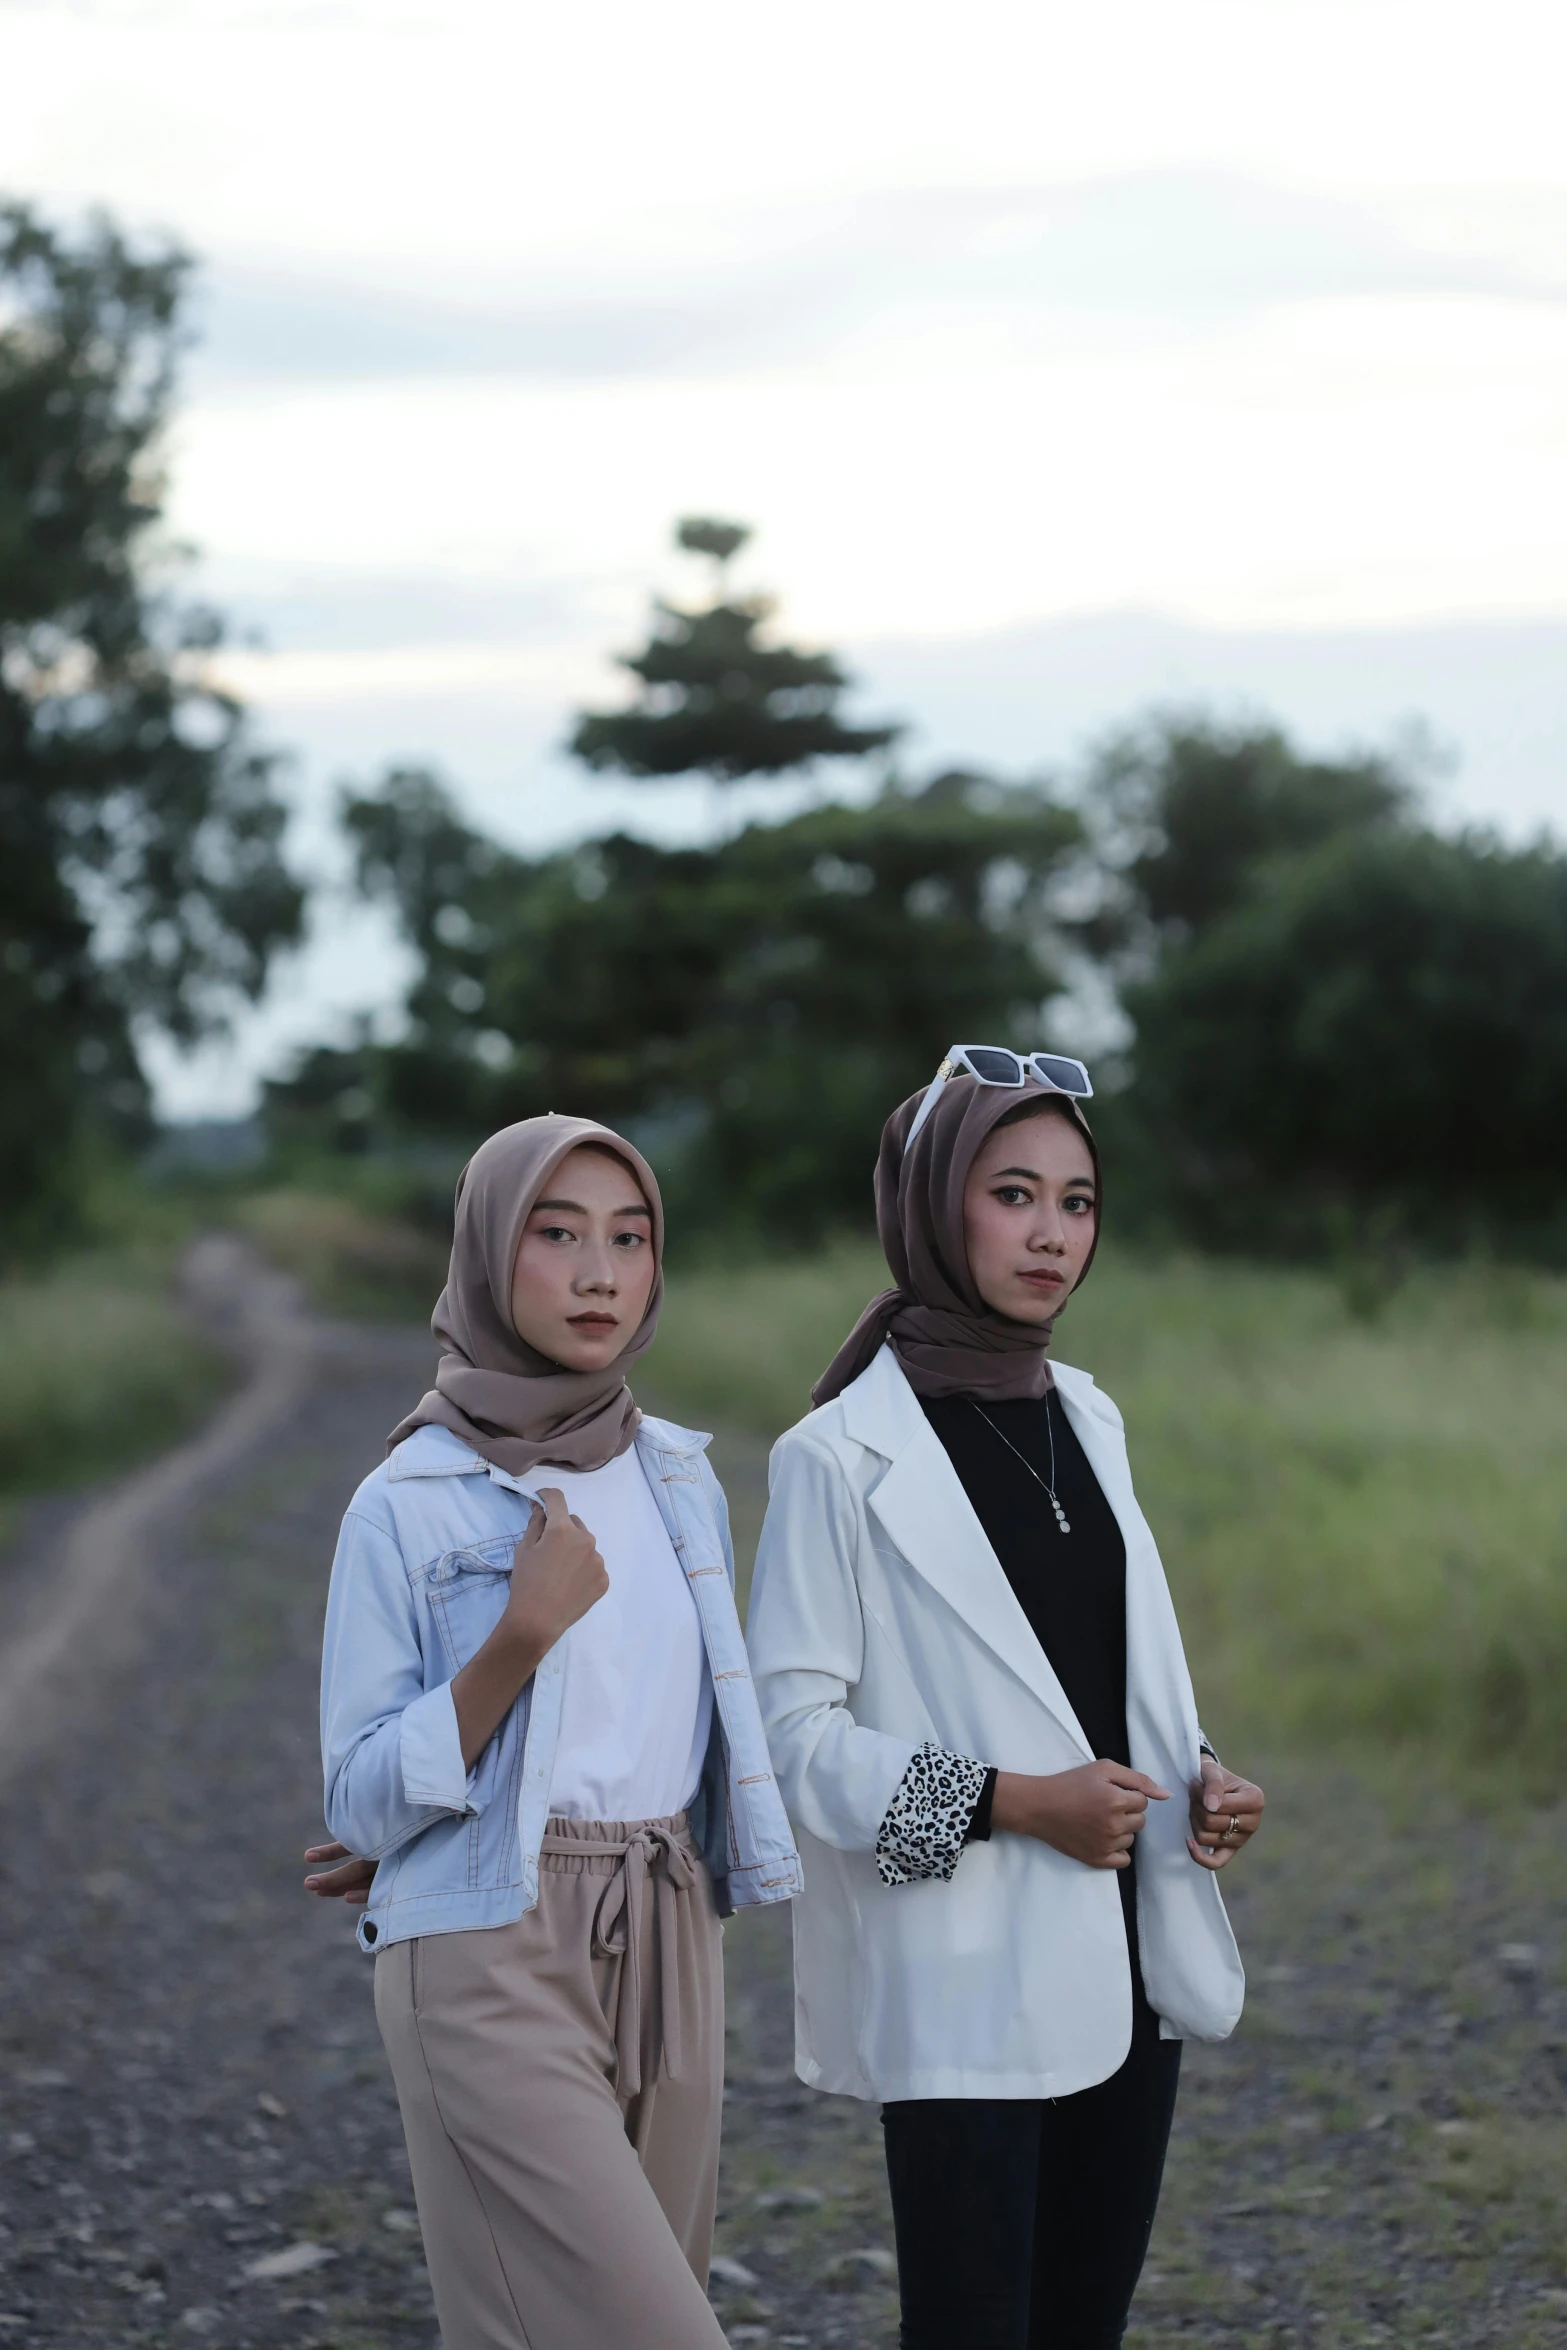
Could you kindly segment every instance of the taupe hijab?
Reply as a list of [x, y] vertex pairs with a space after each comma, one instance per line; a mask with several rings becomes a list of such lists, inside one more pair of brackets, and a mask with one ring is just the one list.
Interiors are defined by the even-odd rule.
[[[884, 1126], [875, 1178], [878, 1230], [896, 1286], [875, 1296], [812, 1391], [813, 1404], [829, 1402], [866, 1369], [884, 1342], [890, 1341], [912, 1388], [923, 1397], [971, 1394], [998, 1401], [1042, 1395], [1052, 1383], [1046, 1357], [1054, 1327], [1022, 1323], [993, 1311], [980, 1297], [969, 1270], [963, 1231], [963, 1197], [969, 1171], [991, 1131], [1024, 1101], [1044, 1103], [1074, 1124], [1088, 1145], [1098, 1178], [1098, 1153], [1086, 1121], [1072, 1098], [1030, 1085], [1024, 1091], [983, 1085], [963, 1074], [948, 1081], [911, 1147], [903, 1145], [924, 1094], [910, 1096]], [[1081, 1286], [1097, 1245], [1099, 1217], [1096, 1182], [1095, 1236], [1077, 1286]]]
[[[469, 1161], [458, 1181], [449, 1278], [430, 1323], [441, 1350], [435, 1386], [389, 1435], [388, 1451], [421, 1425], [442, 1425], [510, 1475], [523, 1476], [544, 1463], [582, 1472], [602, 1466], [629, 1448], [641, 1416], [625, 1382], [625, 1369], [654, 1339], [662, 1295], [663, 1214], [657, 1181], [642, 1155], [621, 1137], [592, 1121], [551, 1114], [509, 1126], [488, 1139]], [[517, 1248], [527, 1219], [564, 1157], [589, 1142], [618, 1156], [635, 1178], [652, 1211], [652, 1240], [657, 1270], [644, 1318], [619, 1356], [597, 1372], [572, 1372], [534, 1350], [516, 1333], [509, 1304]]]

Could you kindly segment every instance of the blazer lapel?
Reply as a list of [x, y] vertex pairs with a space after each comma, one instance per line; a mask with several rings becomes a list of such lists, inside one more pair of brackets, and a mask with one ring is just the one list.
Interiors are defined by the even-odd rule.
[[1058, 1375], [1058, 1392], [1087, 1458], [1123, 1533], [1126, 1556], [1127, 1693], [1129, 1721], [1139, 1704], [1177, 1758], [1183, 1751], [1182, 1722], [1191, 1698], [1180, 1639], [1157, 1546], [1135, 1496], [1123, 1431], [1093, 1403], [1093, 1388], [1084, 1375], [1069, 1371], [1065, 1380]]
[[1144, 1523], [1134, 1495], [1124, 1438], [1119, 1428], [1095, 1406], [1093, 1385], [1086, 1375], [1060, 1367], [1057, 1372], [1056, 1393], [1125, 1538], [1130, 1558], [1134, 1541], [1141, 1537]]
[[1054, 1669], [1043, 1651], [941, 1443], [894, 1367], [911, 1411], [898, 1414], [903, 1440], [884, 1474], [868, 1495], [868, 1506], [904, 1558], [1067, 1730], [1088, 1760], [1093, 1755]]

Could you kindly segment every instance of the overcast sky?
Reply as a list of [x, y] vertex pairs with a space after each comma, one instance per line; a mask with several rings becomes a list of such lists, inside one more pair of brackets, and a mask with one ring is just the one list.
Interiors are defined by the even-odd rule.
[[[682, 584], [667, 532], [680, 511], [719, 511], [760, 525], [749, 576], [781, 589], [791, 629], [849, 648], [866, 708], [916, 719], [913, 761], [965, 754], [1018, 770], [1070, 763], [1093, 732], [1156, 698], [1271, 708], [1316, 745], [1379, 741], [1421, 717], [1452, 755], [1435, 787], [1444, 814], [1567, 830], [1567, 19], [1545, 0], [1458, 6], [1388, 0], [1132, 0], [1092, 11], [1029, 0], [830, 5], [541, 8], [520, 0], [0, 0], [0, 185], [67, 213], [99, 200], [137, 227], [174, 231], [204, 258], [200, 327], [174, 453], [174, 523], [203, 552], [199, 580], [267, 643], [230, 666], [274, 738], [298, 748], [299, 853], [328, 868], [331, 784], [398, 755], [437, 758], [482, 821], [535, 848], [616, 819], [671, 833], [706, 822], [704, 793], [624, 790], [578, 777], [557, 753], [569, 708], [613, 690], [605, 654], [634, 635], [650, 588]], [[396, 995], [397, 964], [379, 925], [328, 897], [315, 940], [232, 1050], [159, 1066], [164, 1102], [182, 1115], [236, 1108], [287, 1045]]]

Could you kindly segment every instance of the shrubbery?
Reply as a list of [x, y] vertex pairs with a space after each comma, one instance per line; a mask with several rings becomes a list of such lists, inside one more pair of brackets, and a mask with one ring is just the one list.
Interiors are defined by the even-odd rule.
[[870, 1168], [886, 1110], [926, 1079], [949, 1041], [988, 1040], [1084, 1047], [1074, 1026], [1085, 973], [1129, 1015], [1130, 1045], [1095, 1061], [1123, 1225], [1210, 1249], [1358, 1261], [1373, 1290], [1415, 1254], [1476, 1249], [1567, 1261], [1567, 862], [1549, 843], [1510, 852], [1488, 838], [1433, 833], [1408, 782], [1383, 761], [1308, 761], [1273, 730], [1167, 718], [1105, 745], [1077, 793], [951, 773], [918, 788], [890, 779], [867, 805], [831, 804], [697, 848], [667, 849], [619, 834], [533, 861], [475, 835], [434, 777], [400, 770], [343, 806], [365, 891], [391, 903], [420, 961], [403, 1042], [311, 1057], [271, 1095], [274, 1131], [357, 1148], [440, 1135], [468, 1146], [506, 1120], [565, 1105], [631, 1127], [668, 1182], [680, 1230], [726, 1246], [803, 1244], [868, 1221]]

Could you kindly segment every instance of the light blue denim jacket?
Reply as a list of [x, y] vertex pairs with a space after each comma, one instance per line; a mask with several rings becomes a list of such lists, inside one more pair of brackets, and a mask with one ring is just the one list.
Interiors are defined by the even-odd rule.
[[[532, 1518], [530, 1493], [550, 1481], [547, 1467], [529, 1481], [513, 1479], [440, 1426], [423, 1426], [358, 1488], [344, 1520], [331, 1577], [324, 1641], [321, 1715], [326, 1819], [334, 1838], [379, 1863], [357, 1938], [370, 1951], [409, 1937], [512, 1923], [537, 1901], [539, 1850], [547, 1819], [570, 1629], [551, 1649], [471, 1771], [464, 1769], [450, 1680], [490, 1634], [506, 1605], [514, 1546]], [[711, 1871], [720, 1912], [791, 1897], [802, 1888], [800, 1865], [768, 1755], [733, 1593], [734, 1568], [725, 1497], [704, 1455], [709, 1438], [645, 1416], [636, 1435], [637, 1452], [698, 1606], [715, 1693], [713, 1730], [691, 1827]]]

